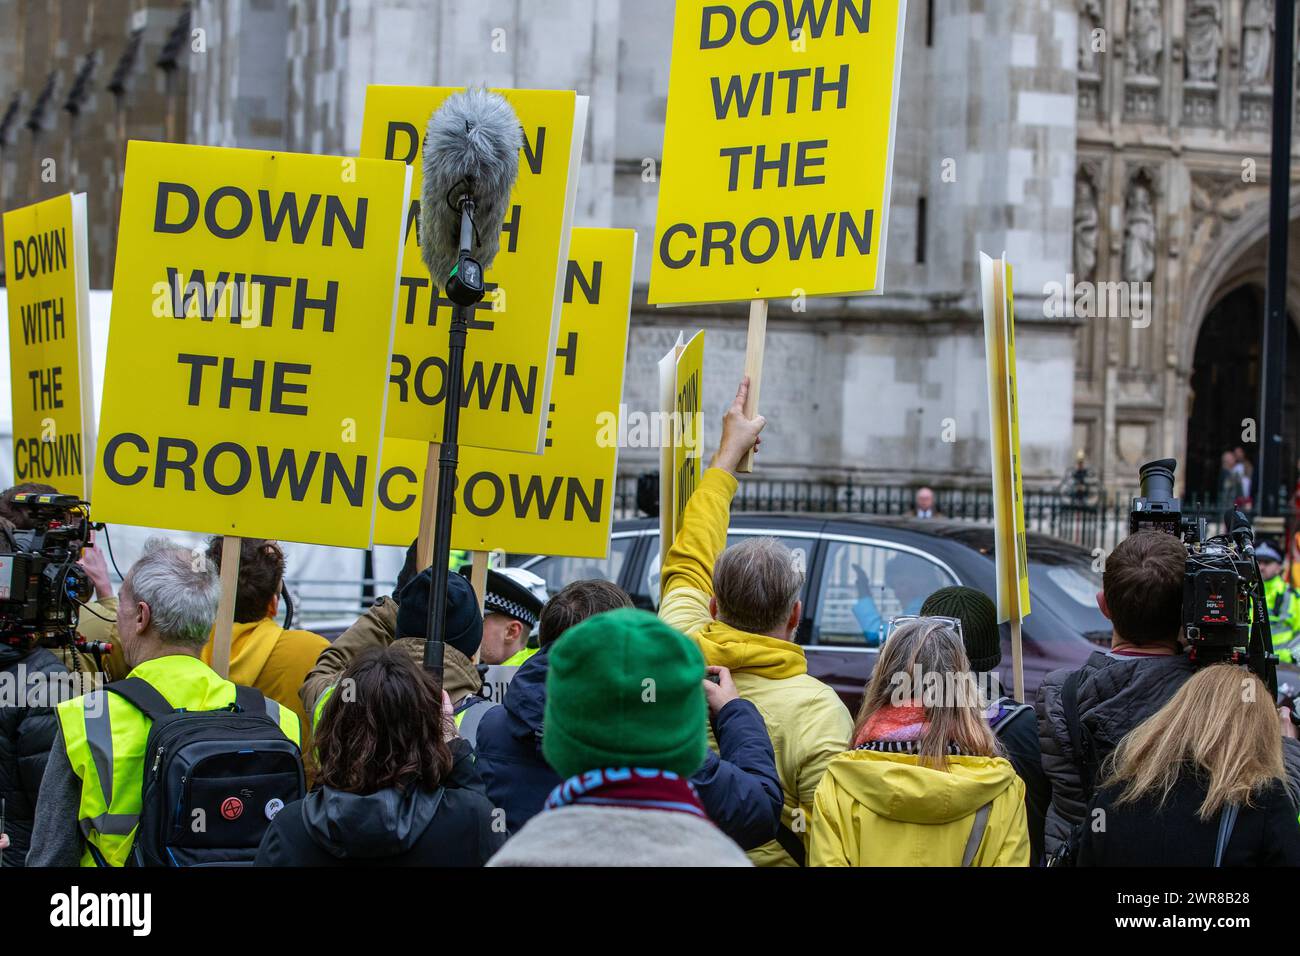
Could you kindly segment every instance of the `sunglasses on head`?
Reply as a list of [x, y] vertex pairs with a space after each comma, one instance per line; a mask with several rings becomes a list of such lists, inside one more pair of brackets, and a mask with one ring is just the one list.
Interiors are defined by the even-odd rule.
[[900, 627], [911, 622], [924, 621], [932, 621], [941, 623], [950, 628], [955, 632], [958, 638], [964, 640], [961, 620], [957, 618], [937, 615], [898, 615], [889, 621], [885, 637], [886, 641]]

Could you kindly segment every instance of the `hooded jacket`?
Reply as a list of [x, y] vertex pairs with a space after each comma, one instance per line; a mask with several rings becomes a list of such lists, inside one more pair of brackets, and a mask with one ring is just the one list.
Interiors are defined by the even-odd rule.
[[[5, 804], [4, 830], [10, 837], [10, 847], [3, 851], [3, 867], [23, 866], [29, 849], [37, 799], [49, 754], [58, 731], [58, 722], [52, 706], [62, 699], [65, 688], [72, 694], [70, 685], [49, 680], [63, 674], [67, 680], [68, 670], [49, 649], [38, 647], [23, 651], [8, 645], [0, 645], [0, 672], [11, 692], [0, 696], [0, 798]], [[20, 699], [6, 699], [12, 695]]]
[[[285, 629], [269, 617], [251, 622], [237, 622], [233, 625], [229, 679], [234, 683], [255, 688], [271, 699], [295, 712], [303, 729], [309, 726], [309, 716], [303, 709], [299, 691], [322, 651], [330, 645], [325, 638], [308, 631]], [[201, 660], [210, 667], [214, 645], [211, 637], [201, 652]]]
[[976, 825], [977, 812], [987, 805], [990, 809], [971, 866], [1029, 866], [1030, 852], [1022, 782], [1006, 759], [994, 757], [948, 756], [946, 772], [923, 765], [915, 755], [857, 750], [843, 753], [831, 761], [817, 791], [810, 833], [810, 865], [820, 866], [960, 866]]
[[[505, 811], [508, 831], [515, 834], [542, 809], [548, 795], [563, 780], [545, 761], [541, 748], [549, 648], [543, 648], [521, 665], [508, 687], [502, 705], [491, 709], [483, 718], [477, 732], [477, 765], [490, 800]], [[710, 819], [733, 841], [746, 849], [764, 844], [774, 837], [781, 803], [781, 789], [774, 762], [772, 746], [758, 711], [750, 703], [735, 699], [722, 709], [714, 722], [721, 755], [709, 750], [703, 767], [690, 778]]]
[[[709, 611], [714, 563], [726, 546], [730, 503], [738, 486], [735, 478], [723, 469], [709, 468], [688, 502], [680, 530], [663, 564], [659, 617], [697, 642], [707, 664], [729, 667], [741, 697], [755, 705], [770, 735], [783, 794], [782, 823], [806, 841], [807, 821], [812, 814], [814, 795], [830, 760], [847, 749], [852, 733], [852, 717], [833, 689], [808, 674], [803, 648], [792, 641], [741, 631], [713, 618]], [[750, 858], [758, 865], [795, 865], [789, 855], [774, 841], [750, 851]], [[711, 730], [711, 747], [717, 744]]]
[[404, 792], [393, 787], [368, 794], [356, 794], [324, 787], [312, 791], [302, 800], [287, 805], [274, 817], [263, 838], [255, 862], [258, 866], [483, 866], [507, 838], [493, 826], [493, 807], [480, 790], [481, 784], [473, 770], [472, 756], [462, 740], [453, 744], [455, 760], [451, 774], [435, 792], [417, 786]]

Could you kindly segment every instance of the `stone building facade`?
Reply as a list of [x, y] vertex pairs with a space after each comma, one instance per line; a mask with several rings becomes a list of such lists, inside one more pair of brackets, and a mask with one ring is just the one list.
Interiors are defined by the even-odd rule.
[[[913, 0], [908, 9], [884, 289], [882, 296], [771, 303], [762, 408], [771, 419], [761, 467], [765, 476], [986, 485], [989, 449], [977, 252], [1006, 253], [1014, 265], [1023, 462], [1029, 484], [1055, 484], [1081, 451], [1112, 486], [1129, 486], [1139, 461], [1163, 455], [1198, 459], [1186, 472], [1194, 485], [1217, 449], [1243, 443], [1241, 422], [1254, 406], [1249, 326], [1264, 278], [1273, 0]], [[705, 409], [721, 410], [744, 364], [745, 306], [658, 310], [645, 305], [671, 47], [671, 0], [198, 0], [190, 7], [133, 0], [0, 0], [0, 109], [21, 95], [23, 122], [53, 69], [62, 96], [88, 54], [99, 51], [80, 113], [51, 110], [41, 129], [5, 128], [0, 173], [6, 206], [75, 187], [92, 192], [93, 284], [108, 286], [124, 138], [171, 138], [205, 144], [352, 154], [358, 149], [366, 84], [385, 83], [571, 88], [591, 97], [579, 193], [578, 225], [636, 227], [641, 247], [624, 401], [631, 410], [655, 407], [655, 365], [680, 330], [707, 329]], [[1077, 309], [1069, 289], [1090, 283], [1105, 293], [1135, 288], [1118, 306]], [[72, 162], [69, 178], [42, 184], [34, 166], [47, 152]], [[142, 31], [124, 94], [107, 89], [135, 30]], [[628, 449], [620, 466], [627, 473], [654, 467], [654, 450]]]

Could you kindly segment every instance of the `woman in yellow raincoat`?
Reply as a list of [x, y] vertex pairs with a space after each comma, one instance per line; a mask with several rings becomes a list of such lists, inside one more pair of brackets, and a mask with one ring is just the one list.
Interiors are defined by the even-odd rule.
[[986, 721], [982, 696], [954, 624], [940, 618], [918, 618], [902, 624], [887, 638], [856, 721], [852, 749], [832, 759], [816, 792], [810, 831], [810, 864], [817, 866], [1028, 866], [1030, 859], [1023, 784], [1000, 749]]

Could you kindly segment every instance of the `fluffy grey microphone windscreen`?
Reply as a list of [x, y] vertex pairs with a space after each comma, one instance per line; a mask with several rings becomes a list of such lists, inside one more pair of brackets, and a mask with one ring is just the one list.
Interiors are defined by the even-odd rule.
[[450, 204], [464, 191], [464, 183], [470, 183], [475, 204], [474, 219], [479, 244], [473, 252], [485, 270], [490, 267], [498, 251], [500, 234], [517, 174], [519, 152], [523, 144], [522, 131], [517, 115], [503, 96], [481, 88], [461, 91], [450, 95], [430, 118], [424, 145], [420, 225], [422, 257], [435, 283], [443, 287], [459, 255], [460, 213]]

